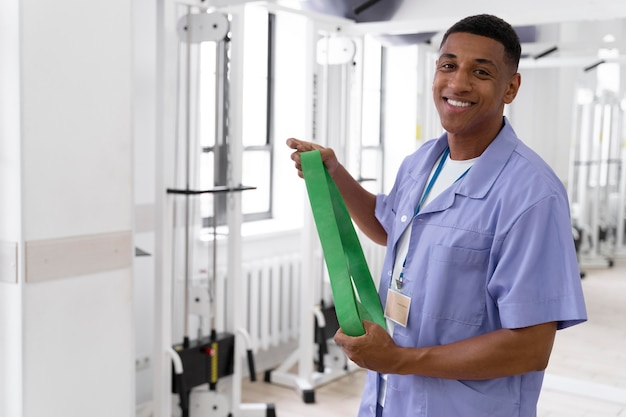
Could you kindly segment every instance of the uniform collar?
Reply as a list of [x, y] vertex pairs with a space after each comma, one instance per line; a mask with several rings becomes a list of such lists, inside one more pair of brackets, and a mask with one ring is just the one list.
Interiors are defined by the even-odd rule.
[[[455, 192], [468, 197], [477, 199], [482, 198], [489, 192], [507, 162], [510, 158], [519, 141], [516, 134], [507, 118], [503, 117], [504, 121], [504, 125], [496, 137], [489, 145], [474, 164], [469, 172], [459, 184]], [[444, 151], [448, 143], [447, 133], [445, 133], [437, 139], [426, 155], [426, 163], [414, 172], [415, 178], [426, 176], [427, 178], [433, 166]]]

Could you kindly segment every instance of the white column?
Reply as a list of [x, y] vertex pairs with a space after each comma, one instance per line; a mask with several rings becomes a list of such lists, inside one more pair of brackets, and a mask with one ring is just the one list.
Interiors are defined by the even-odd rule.
[[19, 87], [20, 83], [19, 64], [19, 0], [8, 0], [0, 3], [0, 60], [1, 64], [0, 75], [0, 149], [0, 370], [0, 416], [20, 416], [22, 411], [22, 374], [21, 370], [22, 356], [21, 352], [22, 326], [21, 314], [22, 289], [18, 282], [18, 274], [22, 274], [22, 269], [17, 263], [21, 237], [20, 148], [20, 104]]
[[[0, 5], [2, 54], [0, 122], [2, 126], [0, 170], [0, 226], [2, 276], [0, 282], [0, 356], [6, 363], [0, 377], [0, 415], [13, 417], [80, 416], [134, 416], [134, 365], [131, 268], [133, 259], [132, 223], [131, 34], [131, 1], [119, 0], [86, 4], [76, 0], [45, 1], [39, 0], [9, 0]], [[5, 268], [8, 260], [14, 260], [15, 268]]]
[[169, 0], [157, 0], [157, 45], [156, 56], [157, 98], [156, 108], [157, 120], [161, 121], [156, 130], [155, 163], [155, 285], [154, 322], [153, 403], [154, 417], [170, 417], [172, 408], [171, 379], [172, 358], [166, 353], [172, 346], [172, 247], [173, 231], [172, 216], [173, 207], [170, 199], [166, 194], [166, 188], [173, 186], [173, 160], [176, 130], [177, 48], [176, 24], [177, 20], [176, 2]]

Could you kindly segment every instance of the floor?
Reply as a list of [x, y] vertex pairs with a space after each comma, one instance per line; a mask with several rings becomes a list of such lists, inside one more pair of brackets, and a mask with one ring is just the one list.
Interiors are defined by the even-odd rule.
[[[538, 417], [626, 417], [626, 257], [615, 258], [613, 267], [586, 269], [583, 283], [589, 318], [587, 323], [558, 332], [538, 406]], [[256, 382], [243, 381], [243, 402], [274, 403], [277, 417], [347, 417], [356, 415], [365, 372], [357, 370], [316, 388], [314, 393], [315, 403], [305, 403], [295, 388], [264, 382], [262, 377]]]

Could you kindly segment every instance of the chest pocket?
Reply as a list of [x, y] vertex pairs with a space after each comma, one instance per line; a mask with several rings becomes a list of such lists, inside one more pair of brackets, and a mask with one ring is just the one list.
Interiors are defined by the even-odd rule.
[[489, 254], [488, 250], [476, 250], [436, 245], [431, 248], [425, 285], [423, 313], [431, 318], [448, 320], [472, 326], [480, 326], [484, 317], [486, 298], [486, 274]]

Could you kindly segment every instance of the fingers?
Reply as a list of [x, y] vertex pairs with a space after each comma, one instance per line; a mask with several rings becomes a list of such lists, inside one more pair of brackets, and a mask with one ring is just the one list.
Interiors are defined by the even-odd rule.
[[350, 351], [352, 346], [358, 343], [357, 338], [361, 338], [365, 335], [359, 336], [350, 336], [344, 333], [340, 327], [336, 332], [333, 338], [336, 343], [343, 348], [346, 352]]
[[303, 178], [303, 175], [301, 162], [300, 151], [296, 151], [292, 153], [290, 157], [293, 161], [299, 177]]
[[319, 150], [321, 155], [322, 161], [328, 170], [332, 177], [340, 165], [332, 148], [328, 148], [312, 142], [303, 141], [295, 138], [289, 138], [286, 142], [287, 146], [296, 151], [291, 154], [291, 159], [296, 163], [296, 167], [298, 170], [298, 174], [301, 178], [302, 176], [300, 161], [300, 153], [315, 150]]
[[287, 146], [299, 152], [305, 152], [314, 150], [318, 149], [320, 150], [325, 148], [317, 144], [310, 142], [304, 141], [294, 138], [289, 138], [286, 142]]
[[295, 163], [295, 167], [300, 178], [304, 178], [304, 175], [302, 170], [302, 166], [301, 162], [300, 153], [296, 151], [291, 154], [291, 158]]
[[313, 143], [304, 141], [294, 138], [289, 138], [286, 142], [287, 146], [296, 151], [291, 154], [291, 158], [295, 163], [295, 167], [297, 170], [299, 177], [303, 178], [302, 168], [301, 161], [300, 153], [309, 151], [317, 149], [322, 149], [324, 148]]
[[367, 321], [362, 321], [366, 331], [363, 335], [355, 337], [347, 336], [340, 328], [336, 333], [333, 340], [340, 346], [348, 358], [360, 367], [386, 373], [390, 370], [390, 359], [393, 363], [393, 355], [381, 354], [381, 352], [392, 352], [396, 346], [386, 330], [375, 323]]
[[294, 138], [290, 138], [286, 140], [286, 142], [287, 146], [293, 149], [297, 150], [299, 145], [303, 142], [299, 140]]
[[364, 360], [367, 356], [363, 356], [364, 350], [363, 352], [362, 338], [365, 336], [352, 337], [347, 335], [339, 328], [334, 336], [334, 340], [342, 349], [348, 358], [352, 361], [357, 365], [361, 367], [366, 367]]

